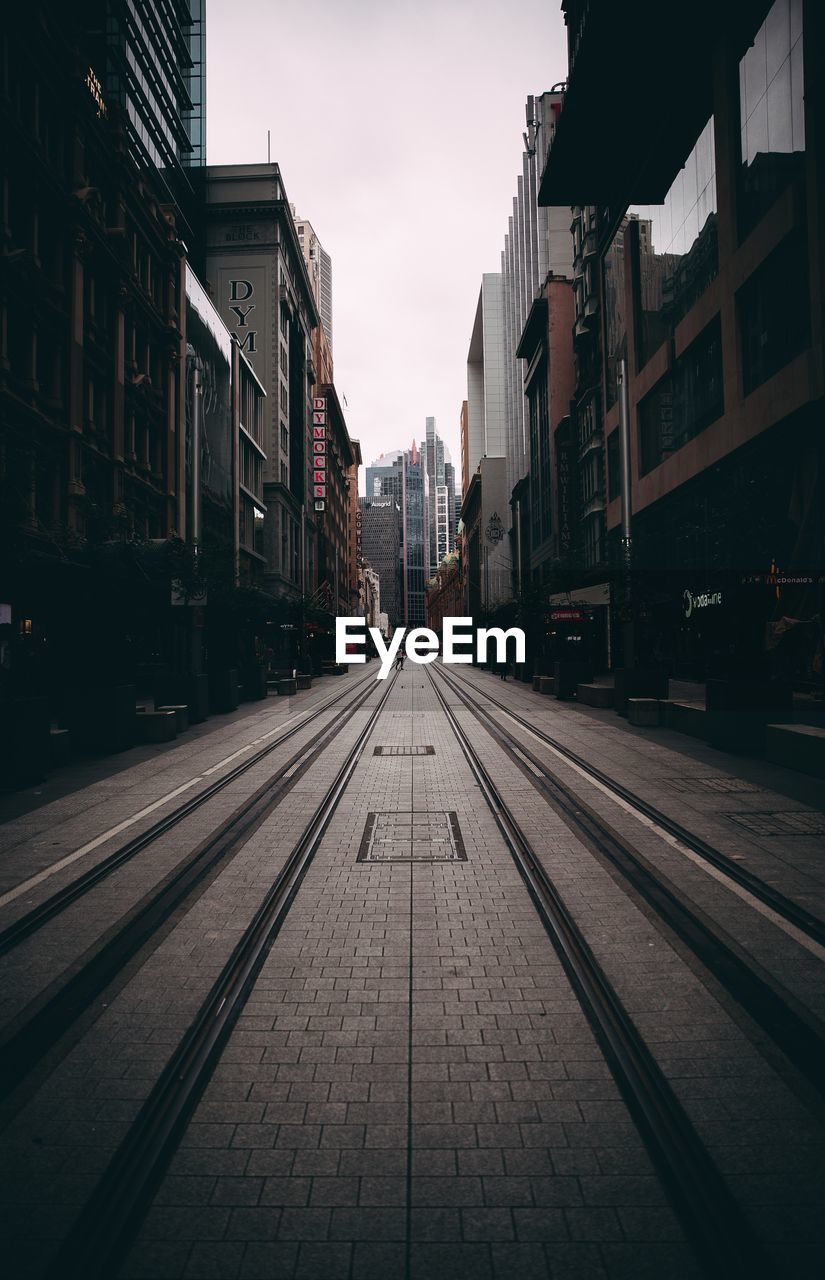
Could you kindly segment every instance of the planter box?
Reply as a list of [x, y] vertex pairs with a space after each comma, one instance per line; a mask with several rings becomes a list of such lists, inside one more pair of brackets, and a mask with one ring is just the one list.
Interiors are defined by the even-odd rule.
[[188, 705], [183, 704], [177, 705], [169, 705], [157, 706], [156, 710], [159, 712], [172, 711], [175, 715], [176, 732], [179, 733], [185, 732], [189, 726], [189, 712]]
[[629, 698], [637, 698], [663, 700], [668, 697], [669, 678], [666, 672], [659, 668], [617, 668], [614, 673], [615, 684], [614, 707], [618, 715], [628, 715], [627, 703]]
[[236, 710], [239, 702], [238, 673], [237, 669], [232, 668], [214, 671], [209, 673], [209, 683], [210, 709], [215, 712], [227, 713]]
[[770, 762], [820, 778], [825, 780], [825, 728], [807, 725], [796, 725], [768, 724], [765, 729], [766, 743], [766, 757]]
[[277, 686], [277, 693], [281, 696], [291, 696], [297, 693], [297, 680], [292, 678], [278, 680]]
[[710, 679], [706, 685], [706, 703], [710, 744], [716, 748], [747, 754], [761, 751], [766, 747], [766, 725], [792, 721], [792, 688], [784, 683], [755, 679]]
[[552, 695], [555, 690], [555, 679], [551, 676], [542, 676], [540, 679], [540, 692], [545, 695]]
[[267, 669], [265, 664], [255, 664], [245, 669], [243, 683], [243, 695], [245, 700], [261, 700], [267, 697]]
[[48, 702], [46, 698], [22, 698], [3, 703], [0, 707], [0, 777], [3, 787], [17, 788], [43, 781], [50, 763], [50, 726]]
[[577, 699], [581, 704], [601, 708], [613, 708], [615, 692], [612, 686], [582, 683], [577, 686]]
[[541, 683], [542, 677], [539, 675], [534, 675], [532, 679], [532, 687], [534, 691], [541, 692]]
[[650, 698], [630, 698], [627, 703], [628, 709], [628, 719], [630, 724], [639, 727], [653, 727], [659, 725], [659, 700]]
[[173, 741], [176, 736], [176, 714], [173, 709], [150, 711], [138, 711], [135, 715], [135, 719], [138, 735], [143, 743], [159, 743]]
[[558, 700], [570, 700], [576, 695], [578, 684], [592, 681], [593, 675], [592, 667], [588, 663], [568, 661], [556, 661], [554, 665], [555, 695]]
[[312, 676], [307, 674], [300, 674], [296, 677], [296, 681], [298, 690], [307, 690], [312, 688]]

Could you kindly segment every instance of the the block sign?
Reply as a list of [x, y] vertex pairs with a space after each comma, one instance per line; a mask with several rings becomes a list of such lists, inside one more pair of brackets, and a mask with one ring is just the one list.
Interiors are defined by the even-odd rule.
[[314, 506], [315, 512], [321, 512], [325, 510], [326, 485], [326, 464], [327, 460], [326, 445], [326, 397], [314, 397], [312, 415], [313, 451], [312, 463], [313, 469], [313, 486]]

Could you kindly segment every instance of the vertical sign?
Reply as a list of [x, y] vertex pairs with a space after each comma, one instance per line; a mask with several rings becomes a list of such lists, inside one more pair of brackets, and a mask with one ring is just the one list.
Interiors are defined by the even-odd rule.
[[326, 485], [326, 397], [313, 397], [312, 421], [313, 441], [313, 455], [312, 459], [314, 508], [317, 513], [325, 510]]

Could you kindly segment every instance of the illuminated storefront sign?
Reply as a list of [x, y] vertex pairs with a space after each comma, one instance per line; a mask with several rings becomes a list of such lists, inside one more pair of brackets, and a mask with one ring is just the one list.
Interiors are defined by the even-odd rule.
[[326, 443], [326, 397], [314, 397], [312, 414], [313, 452], [312, 462], [313, 470], [313, 486], [314, 508], [317, 513], [325, 510], [326, 487], [326, 466], [327, 462]]

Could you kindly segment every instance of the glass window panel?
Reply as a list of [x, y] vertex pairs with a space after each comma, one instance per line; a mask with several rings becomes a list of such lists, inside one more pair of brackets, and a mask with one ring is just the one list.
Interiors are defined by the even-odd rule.
[[788, 185], [804, 180], [804, 92], [802, 58], [802, 10], [798, 0], [776, 0], [740, 63], [740, 117], [741, 161], [739, 203], [741, 234], [745, 235]]

